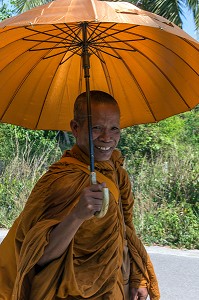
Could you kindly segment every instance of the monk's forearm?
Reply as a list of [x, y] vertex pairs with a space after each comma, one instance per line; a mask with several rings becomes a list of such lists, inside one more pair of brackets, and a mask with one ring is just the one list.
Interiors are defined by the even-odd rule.
[[84, 220], [78, 218], [76, 214], [75, 210], [74, 210], [60, 223], [51, 231], [49, 239], [49, 242], [45, 249], [44, 253], [40, 260], [38, 261], [38, 265], [43, 266], [46, 264], [59, 257], [65, 252], [70, 243], [78, 229], [80, 227]]

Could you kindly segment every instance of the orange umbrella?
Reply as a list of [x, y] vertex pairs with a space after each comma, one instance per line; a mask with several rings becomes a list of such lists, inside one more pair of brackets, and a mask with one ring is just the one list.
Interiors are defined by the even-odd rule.
[[[160, 16], [144, 11], [129, 3], [121, 2], [109, 2], [93, 0], [57, 0], [45, 5], [34, 8], [22, 14], [4, 21], [0, 23], [0, 121], [14, 124], [33, 129], [71, 130], [69, 124], [73, 114], [72, 110], [74, 101], [77, 95], [86, 90], [86, 86], [82, 64], [82, 55], [90, 66], [89, 82], [91, 89], [98, 89], [112, 94], [119, 104], [121, 112], [121, 128], [143, 123], [155, 122], [175, 114], [189, 110], [198, 104], [199, 100], [199, 43], [171, 22]], [[89, 72], [89, 66], [86, 65], [86, 71]]]
[[0, 23], [0, 121], [14, 124], [33, 129], [71, 130], [69, 124], [73, 116], [73, 103], [79, 93], [87, 91], [89, 136], [91, 156], [90, 161], [91, 172], [94, 172], [94, 161], [91, 126], [90, 89], [100, 90], [110, 93], [118, 102], [121, 113], [121, 128], [142, 123], [155, 122], [170, 116], [193, 108], [199, 101], [199, 43], [192, 38], [172, 23], [164, 18], [142, 10], [129, 3], [121, 2], [109, 2], [93, 0], [57, 0], [42, 6], [37, 7], [20, 15], [6, 20]]

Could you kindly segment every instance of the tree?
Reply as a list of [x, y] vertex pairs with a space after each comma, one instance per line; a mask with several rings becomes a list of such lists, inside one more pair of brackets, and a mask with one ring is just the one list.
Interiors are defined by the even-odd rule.
[[4, 21], [3, 20], [10, 17], [14, 14], [14, 10], [11, 8], [9, 8], [7, 4], [5, 4], [2, 0], [2, 4], [0, 8], [0, 21]]
[[134, 0], [129, 0], [129, 1], [143, 9], [147, 10], [162, 16], [166, 18], [180, 27], [182, 27], [182, 20], [181, 16], [183, 16], [183, 9], [184, 7], [188, 7], [190, 11], [194, 12], [193, 13], [196, 29], [199, 30], [199, 4], [198, 0], [181, 0], [177, 1], [173, 0], [144, 0], [140, 1]]
[[16, 8], [17, 13], [21, 13], [26, 11], [34, 7], [45, 4], [49, 2], [51, 2], [51, 0], [11, 0], [13, 4]]

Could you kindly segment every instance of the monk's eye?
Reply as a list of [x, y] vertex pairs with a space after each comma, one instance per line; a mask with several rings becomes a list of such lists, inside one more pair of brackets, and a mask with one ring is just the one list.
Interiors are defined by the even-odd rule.
[[120, 132], [120, 128], [115, 126], [110, 129], [114, 132]]
[[92, 129], [94, 131], [102, 131], [102, 127], [97, 125], [98, 126], [93, 126]]

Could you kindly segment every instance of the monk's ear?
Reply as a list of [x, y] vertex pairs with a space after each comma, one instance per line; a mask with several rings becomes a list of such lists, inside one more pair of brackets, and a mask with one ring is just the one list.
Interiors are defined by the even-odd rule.
[[77, 121], [75, 120], [71, 120], [70, 125], [72, 133], [74, 137], [77, 137], [78, 129], [79, 125]]

